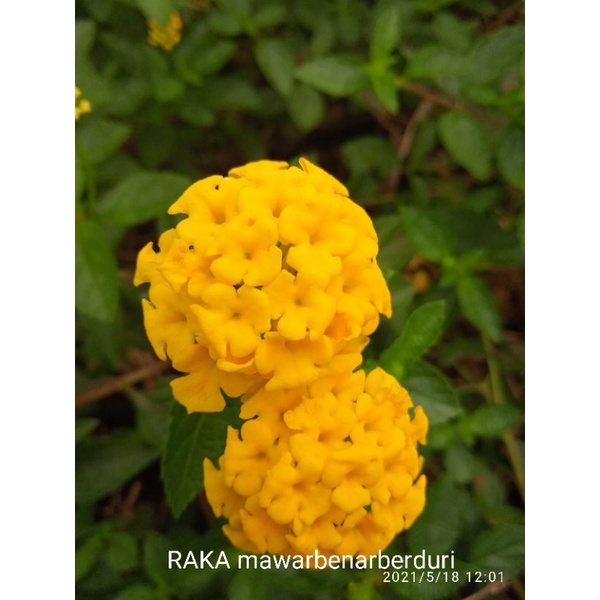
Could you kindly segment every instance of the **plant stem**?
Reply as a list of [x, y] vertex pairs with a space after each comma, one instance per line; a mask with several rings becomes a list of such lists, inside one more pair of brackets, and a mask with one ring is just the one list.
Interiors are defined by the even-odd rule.
[[453, 111], [462, 112], [471, 114], [492, 125], [502, 127], [507, 124], [506, 118], [498, 114], [494, 114], [475, 106], [460, 100], [455, 100], [437, 91], [402, 77], [397, 80], [398, 89], [408, 92], [421, 98], [431, 103]]
[[[503, 381], [499, 364], [496, 359], [494, 349], [490, 340], [483, 336], [483, 342], [489, 371], [490, 391], [490, 400], [496, 404], [508, 404]], [[510, 431], [503, 433], [502, 438], [507, 449], [509, 458], [512, 466], [518, 488], [523, 501], [525, 501], [525, 479], [524, 464], [515, 439], [512, 433]]]
[[501, 592], [510, 587], [510, 582], [493, 582], [495, 583], [490, 583], [478, 591], [464, 598], [463, 600], [481, 600], [491, 595], [495, 595]]
[[169, 366], [166, 362], [157, 361], [128, 373], [108, 379], [97, 386], [77, 396], [75, 402], [75, 407], [79, 408], [109, 396], [122, 390], [127, 386], [151, 377], [156, 377], [166, 371]]

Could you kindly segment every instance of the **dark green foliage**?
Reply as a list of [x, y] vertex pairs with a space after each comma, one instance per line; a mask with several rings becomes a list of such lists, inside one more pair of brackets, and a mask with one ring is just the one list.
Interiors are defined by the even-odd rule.
[[[524, 573], [523, 448], [523, 348], [524, 184], [524, 7], [510, 10], [505, 0], [309, 0], [291, 3], [280, 0], [76, 0], [76, 84], [93, 109], [76, 122], [76, 346], [78, 409], [76, 420], [76, 597], [92, 600], [248, 599], [272, 597], [366, 600], [385, 598], [454, 600], [472, 595], [487, 583], [468, 578], [474, 571], [503, 574], [504, 598], [517, 599]], [[293, 161], [304, 155], [337, 176], [372, 217], [380, 240], [379, 262], [392, 294], [393, 318], [381, 322], [366, 351], [366, 368], [381, 365], [395, 375], [430, 418], [424, 468], [428, 481], [427, 506], [412, 528], [393, 542], [387, 554], [455, 552], [457, 581], [418, 581], [419, 569], [404, 569], [407, 582], [389, 580], [378, 570], [299, 571], [237, 569], [238, 550], [229, 545], [202, 494], [202, 459], [217, 460], [224, 446], [227, 426], [238, 427], [236, 399], [221, 414], [189, 415], [172, 398], [167, 364], [162, 370], [144, 334], [140, 301], [146, 292], [132, 286], [137, 251], [178, 220], [165, 212], [191, 182], [258, 158]], [[168, 550], [225, 552], [232, 569], [167, 569]], [[147, 43], [147, 17], [164, 26], [175, 9], [182, 16], [181, 42], [169, 52]]]

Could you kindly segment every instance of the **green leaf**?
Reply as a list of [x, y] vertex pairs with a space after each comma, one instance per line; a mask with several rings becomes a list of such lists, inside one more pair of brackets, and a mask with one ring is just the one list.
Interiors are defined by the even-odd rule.
[[260, 600], [271, 597], [274, 597], [272, 581], [273, 577], [268, 571], [263, 571], [259, 569], [241, 569], [232, 577], [228, 596], [228, 600]]
[[96, 24], [91, 20], [77, 19], [75, 23], [75, 55], [76, 61], [81, 60], [89, 53], [94, 43], [96, 32]]
[[257, 62], [262, 72], [271, 85], [283, 96], [287, 97], [292, 90], [294, 83], [294, 74], [295, 64], [293, 58], [292, 49], [284, 40], [277, 38], [267, 38], [259, 41], [255, 47], [255, 54]]
[[142, 104], [150, 98], [152, 90], [149, 79], [134, 78], [120, 81], [118, 86], [113, 89], [110, 108], [111, 114], [129, 119], [140, 109]]
[[518, 407], [506, 404], [498, 405], [488, 405], [479, 406], [473, 413], [469, 414], [466, 418], [469, 429], [476, 435], [483, 437], [490, 438], [498, 437], [521, 421], [523, 416], [521, 411]]
[[284, 22], [288, 17], [288, 5], [280, 3], [275, 0], [273, 3], [259, 6], [255, 8], [251, 16], [251, 22], [255, 29], [258, 31], [271, 28]]
[[509, 228], [501, 228], [495, 218], [469, 210], [450, 208], [446, 206], [420, 208], [408, 206], [400, 209], [406, 234], [417, 252], [436, 262], [441, 262], [444, 267], [444, 282], [442, 286], [483, 268], [489, 268], [489, 263], [522, 265], [523, 256], [518, 246], [514, 230]]
[[222, 7], [225, 12], [234, 16], [239, 20], [243, 20], [251, 15], [253, 8], [253, 0], [221, 0], [217, 3]]
[[381, 355], [381, 362], [384, 367], [392, 372], [401, 370], [417, 361], [422, 356], [438, 341], [443, 332], [446, 315], [446, 308], [444, 299], [427, 303], [417, 308], [409, 317], [398, 339], [386, 350]]
[[465, 208], [479, 214], [489, 213], [499, 205], [502, 200], [504, 190], [501, 186], [496, 185], [478, 188], [472, 191], [470, 191], [465, 203]]
[[455, 441], [447, 450], [444, 456], [444, 464], [450, 478], [458, 483], [462, 484], [469, 483], [475, 477], [476, 471], [476, 465], [474, 456], [470, 450], [460, 441]]
[[204, 75], [218, 72], [226, 65], [237, 49], [237, 44], [226, 40], [209, 40], [210, 44], [209, 47], [203, 49], [199, 56], [197, 52], [191, 61], [190, 59], [189, 65], [195, 69], [197, 73]]
[[136, 538], [131, 534], [123, 532], [114, 532], [109, 538], [108, 542], [107, 555], [108, 562], [115, 571], [119, 573], [123, 573], [134, 570], [138, 564], [139, 559], [138, 554], [138, 546]]
[[212, 126], [215, 121], [215, 114], [212, 110], [201, 104], [201, 101], [196, 101], [192, 94], [187, 93], [180, 103], [179, 114], [184, 120], [193, 125], [204, 128]]
[[295, 75], [302, 82], [332, 96], [339, 97], [349, 96], [366, 87], [368, 83], [368, 79], [366, 73], [356, 61], [340, 56], [331, 56], [313, 59], [299, 66], [296, 70]]
[[206, 16], [206, 22], [211, 31], [220, 35], [229, 36], [235, 36], [242, 32], [242, 25], [240, 20], [234, 15], [224, 12], [217, 7], [215, 9], [211, 10]]
[[443, 221], [437, 218], [435, 214], [428, 210], [410, 206], [403, 206], [400, 211], [401, 216], [404, 229], [409, 239], [416, 251], [428, 259], [436, 262], [440, 262], [445, 258], [453, 254], [454, 246], [450, 231], [444, 225]]
[[506, 485], [499, 473], [482, 460], [476, 461], [476, 476], [473, 485], [473, 495], [474, 499], [486, 515], [496, 512], [506, 505], [507, 499], [507, 490]]
[[220, 71], [233, 55], [238, 47], [233, 41], [218, 39], [208, 32], [204, 22], [200, 21], [184, 35], [182, 42], [175, 50], [173, 55], [175, 67], [185, 80], [194, 85], [199, 84], [203, 76]]
[[132, 127], [128, 125], [93, 115], [82, 121], [77, 130], [77, 139], [84, 151], [86, 156], [91, 162], [96, 164], [102, 162], [116, 152], [128, 138], [132, 131]]
[[444, 145], [454, 160], [478, 179], [486, 179], [490, 173], [492, 158], [492, 152], [488, 134], [484, 127], [476, 118], [471, 115], [455, 112], [447, 112], [441, 116], [438, 122], [440, 137]]
[[165, 104], [174, 102], [182, 97], [186, 90], [186, 85], [180, 78], [175, 75], [169, 74], [163, 74], [157, 73], [152, 76], [152, 93], [155, 100], [161, 104]]
[[75, 428], [75, 442], [76, 444], [82, 441], [90, 436], [90, 435], [98, 425], [100, 422], [100, 420], [96, 418], [76, 417]]
[[502, 26], [493, 32], [480, 37], [475, 44], [469, 54], [469, 60], [472, 67], [469, 72], [469, 79], [482, 83], [494, 81], [498, 79], [509, 69], [519, 65], [524, 53], [525, 30], [522, 24]]
[[512, 185], [523, 190], [525, 186], [525, 138], [523, 130], [519, 128], [513, 128], [507, 131], [501, 144], [498, 155], [498, 169], [505, 179]]
[[144, 440], [161, 450], [164, 448], [167, 436], [167, 428], [170, 402], [172, 401], [172, 392], [170, 386], [166, 384], [157, 386], [150, 391], [145, 393], [135, 390], [129, 390], [128, 395], [136, 407], [137, 418], [136, 420], [137, 428]]
[[75, 556], [75, 581], [77, 582], [87, 574], [93, 568], [97, 561], [104, 544], [104, 533], [102, 532], [94, 535], [85, 541], [80, 547], [76, 549]]
[[424, 550], [429, 554], [444, 554], [451, 550], [460, 536], [462, 523], [461, 512], [462, 499], [458, 488], [445, 476], [428, 485], [427, 494], [427, 501], [423, 512], [406, 534], [406, 538], [409, 550], [413, 554], [422, 552]]
[[177, 173], [157, 172], [148, 171], [135, 173], [129, 176], [117, 184], [114, 188], [104, 195], [103, 200], [97, 204], [96, 213], [105, 220], [119, 225], [128, 226], [140, 224], [151, 220], [166, 212], [169, 206], [175, 202], [178, 198], [192, 182], [188, 177]]
[[502, 336], [502, 325], [499, 311], [489, 287], [482, 280], [472, 277], [459, 280], [457, 290], [459, 304], [462, 312], [467, 319], [485, 335], [493, 341], [499, 341]]
[[429, 420], [430, 424], [434, 425], [447, 422], [457, 417], [463, 412], [454, 390], [442, 374], [434, 366], [418, 363], [409, 369], [405, 378], [400, 382], [408, 391], [414, 403], [422, 406]]
[[444, 450], [451, 446], [451, 444], [457, 439], [456, 424], [449, 422], [438, 424], [430, 424], [430, 426], [427, 437], [427, 448], [431, 450]]
[[454, 77], [461, 76], [469, 71], [469, 66], [467, 60], [461, 53], [440, 45], [423, 46], [416, 50], [408, 57], [405, 75], [410, 78], [427, 79], [435, 79], [439, 77]]
[[206, 82], [206, 86], [202, 88], [205, 94], [205, 100], [207, 105], [215, 110], [224, 111], [259, 111], [263, 108], [261, 96], [254, 85], [240, 77], [239, 74], [235, 76], [220, 76], [212, 79]]
[[158, 26], [164, 28], [168, 23], [170, 15], [178, 9], [178, 4], [176, 0], [136, 0], [137, 5], [141, 12], [149, 19], [153, 19], [157, 22]]
[[145, 444], [136, 432], [129, 430], [118, 430], [109, 434], [92, 438], [81, 443], [78, 447], [76, 458], [76, 471], [75, 492], [76, 502], [84, 504], [96, 501], [116, 491], [137, 474], [158, 458], [159, 452], [154, 448]]
[[481, 570], [503, 572], [504, 580], [508, 580], [524, 572], [525, 546], [525, 526], [520, 524], [504, 524], [480, 534], [472, 543], [469, 560]]
[[110, 246], [103, 235], [97, 223], [89, 220], [76, 223], [75, 232], [75, 265], [76, 269], [75, 290], [75, 308], [83, 314], [105, 322], [112, 322], [116, 317], [118, 302], [119, 281], [116, 260]]
[[432, 25], [432, 31], [435, 37], [441, 42], [447, 46], [459, 52], [466, 52], [470, 47], [473, 39], [473, 35], [477, 26], [475, 22], [456, 17], [450, 11], [441, 11], [435, 15]]
[[85, 361], [89, 364], [101, 365], [112, 370], [117, 369], [117, 364], [121, 358], [124, 344], [122, 327], [118, 318], [113, 321], [107, 322], [101, 321], [79, 313], [78, 318], [78, 324], [81, 330], [82, 343], [81, 350], [81, 354]]
[[[342, 154], [347, 167], [351, 172], [351, 176], [361, 176], [373, 173], [380, 177], [386, 174], [391, 169], [398, 164], [397, 154], [393, 145], [387, 136], [371, 135], [356, 137], [342, 145]], [[389, 223], [395, 219], [390, 214], [386, 214], [382, 221]]]
[[358, 581], [351, 581], [347, 588], [347, 600], [379, 600], [381, 597], [375, 586], [376, 582], [375, 577], [369, 575]]
[[376, 60], [384, 58], [388, 56], [398, 47], [400, 40], [401, 28], [402, 8], [401, 4], [392, 0], [380, 0], [377, 5], [374, 12], [373, 24], [370, 41], [370, 54], [371, 60]]
[[99, 106], [109, 104], [112, 92], [111, 80], [100, 72], [90, 57], [96, 38], [96, 25], [93, 21], [79, 19], [75, 20], [75, 85], [80, 88], [84, 98], [92, 104], [92, 112], [97, 110]]
[[77, 19], [75, 27], [75, 83], [80, 89], [84, 99], [91, 101], [92, 111], [96, 110], [98, 106], [109, 102], [111, 95], [111, 89], [110, 80], [99, 72], [89, 55], [94, 45], [96, 34], [96, 26], [94, 22], [90, 20]]
[[363, 33], [363, 25], [369, 18], [370, 8], [359, 0], [337, 0], [336, 5], [336, 15], [337, 19], [336, 28], [339, 38], [343, 45], [347, 47], [356, 47]]
[[167, 441], [162, 463], [162, 475], [168, 503], [174, 515], [178, 517], [186, 507], [203, 489], [203, 462], [206, 457], [214, 461], [223, 453], [228, 425], [235, 426], [238, 413], [235, 402], [230, 400], [224, 411], [217, 413], [187, 413], [186, 409], [177, 402], [173, 403]]
[[321, 94], [312, 88], [297, 81], [291, 94], [287, 97], [286, 102], [287, 108], [291, 118], [297, 127], [304, 131], [309, 131], [317, 127], [322, 121], [325, 115], [325, 103]]
[[145, 572], [156, 586], [161, 590], [166, 590], [169, 588], [170, 574], [167, 564], [168, 551], [173, 549], [173, 544], [167, 537], [155, 531], [150, 531], [145, 534], [143, 545], [143, 563]]
[[388, 111], [393, 114], [397, 113], [399, 109], [399, 105], [396, 81], [396, 76], [392, 71], [387, 71], [382, 73], [372, 74], [371, 79], [374, 91], [377, 97]]

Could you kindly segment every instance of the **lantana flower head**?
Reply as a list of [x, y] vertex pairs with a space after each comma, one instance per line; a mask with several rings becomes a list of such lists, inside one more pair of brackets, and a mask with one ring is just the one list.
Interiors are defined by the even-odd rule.
[[340, 373], [314, 395], [308, 388], [284, 391], [260, 391], [243, 399], [242, 416], [248, 419], [239, 431], [229, 428], [226, 446], [217, 469], [207, 458], [204, 465], [206, 494], [215, 514], [229, 519], [223, 530], [234, 545], [246, 551], [279, 554], [311, 554], [317, 549], [324, 555], [369, 555], [385, 548], [397, 534], [411, 525], [424, 508], [426, 479], [421, 473], [422, 462], [417, 445], [425, 442], [428, 421], [420, 406], [414, 407], [406, 390], [379, 367], [367, 375], [363, 371]]
[[189, 374], [172, 382], [175, 397], [191, 411], [219, 411], [225, 406], [221, 390], [231, 397], [262, 388], [269, 392], [311, 385], [330, 376], [332, 366], [342, 356], [356, 366], [361, 362], [361, 352], [378, 323], [380, 314], [391, 316], [390, 293], [377, 263], [378, 241], [373, 225], [365, 211], [350, 199], [347, 189], [328, 173], [302, 158], [299, 167], [276, 161], [257, 161], [231, 170], [227, 177], [212, 176], [193, 184], [171, 207], [168, 213], [188, 216], [160, 237], [157, 251], [151, 242], [139, 253], [135, 284], [150, 283], [148, 300], [143, 303], [146, 331], [159, 358], [171, 358], [174, 368]]

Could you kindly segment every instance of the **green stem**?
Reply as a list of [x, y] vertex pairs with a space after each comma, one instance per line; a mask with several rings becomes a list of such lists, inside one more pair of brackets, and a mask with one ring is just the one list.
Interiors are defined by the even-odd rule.
[[[507, 404], [508, 402], [502, 377], [500, 367], [496, 359], [494, 349], [492, 343], [484, 336], [482, 336], [490, 377], [490, 401], [496, 404]], [[511, 432], [505, 432], [502, 436], [503, 441], [507, 449], [508, 454], [514, 473], [516, 482], [523, 501], [525, 501], [525, 476], [523, 460], [519, 451], [516, 440]]]

